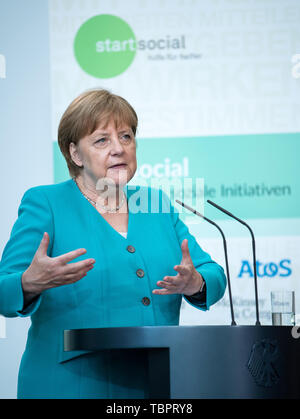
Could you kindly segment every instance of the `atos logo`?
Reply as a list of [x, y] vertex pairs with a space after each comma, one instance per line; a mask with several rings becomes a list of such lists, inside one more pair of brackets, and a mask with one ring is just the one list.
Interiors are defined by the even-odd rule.
[[[290, 276], [292, 272], [291, 263], [291, 259], [281, 259], [278, 263], [274, 262], [262, 263], [259, 261], [256, 262], [257, 277], [273, 277], [277, 276], [282, 277], [286, 277]], [[240, 278], [245, 276], [252, 277], [254, 276], [253, 268], [253, 264], [247, 260], [243, 260], [241, 268], [238, 277]]]

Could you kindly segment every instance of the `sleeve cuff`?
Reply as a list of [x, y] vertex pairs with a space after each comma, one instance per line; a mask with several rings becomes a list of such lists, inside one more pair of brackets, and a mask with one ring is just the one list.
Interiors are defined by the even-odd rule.
[[21, 280], [23, 272], [18, 272], [16, 273], [5, 274], [5, 278], [0, 279], [1, 284], [0, 305], [2, 308], [2, 314], [7, 317], [15, 317], [17, 316], [24, 317], [32, 315], [38, 308], [40, 304], [41, 300], [41, 296], [38, 296], [37, 299], [33, 300], [32, 303], [23, 310], [24, 304], [23, 290], [22, 287]]
[[205, 287], [202, 293], [199, 293], [192, 296], [183, 296], [186, 301], [194, 307], [205, 311], [209, 310], [210, 306], [214, 304], [223, 297], [225, 291], [226, 285], [226, 278], [222, 272], [222, 268], [220, 268], [216, 265], [207, 264], [206, 266], [202, 264], [201, 268], [197, 269], [202, 276], [205, 282]]
[[41, 295], [35, 297], [30, 304], [27, 305], [23, 310], [19, 311], [17, 311], [17, 315], [20, 317], [24, 317], [31, 316], [38, 308], [41, 302]]
[[226, 278], [224, 274], [222, 268], [217, 265], [212, 266], [211, 264], [207, 264], [206, 266], [204, 265], [198, 270], [201, 275], [205, 281], [206, 285], [206, 299], [205, 310], [209, 310], [209, 308], [223, 297], [225, 291], [226, 285]]
[[206, 309], [206, 283], [204, 280], [204, 285], [202, 290], [195, 294], [190, 296], [184, 295], [185, 300], [192, 305], [200, 309]]

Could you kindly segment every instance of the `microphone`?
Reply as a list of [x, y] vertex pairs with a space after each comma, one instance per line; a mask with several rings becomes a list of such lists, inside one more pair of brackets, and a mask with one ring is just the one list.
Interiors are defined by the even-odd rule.
[[231, 325], [235, 327], [236, 323], [234, 317], [233, 304], [232, 300], [231, 285], [230, 281], [229, 268], [227, 250], [227, 246], [225, 236], [222, 230], [221, 229], [216, 223], [202, 215], [202, 214], [182, 202], [178, 200], [176, 200], [176, 202], [202, 218], [206, 221], [213, 225], [218, 229], [222, 236], [223, 240], [224, 253], [225, 255], [226, 270], [228, 282], [229, 297], [231, 314]]
[[250, 232], [252, 240], [253, 260], [254, 281], [255, 293], [255, 297], [256, 317], [256, 325], [260, 325], [259, 316], [258, 294], [257, 289], [257, 281], [256, 262], [256, 258], [255, 241], [254, 234], [252, 230], [248, 224], [231, 213], [213, 202], [211, 200], [207, 200], [207, 202], [224, 213], [233, 218], [242, 224], [247, 227], [247, 228]]

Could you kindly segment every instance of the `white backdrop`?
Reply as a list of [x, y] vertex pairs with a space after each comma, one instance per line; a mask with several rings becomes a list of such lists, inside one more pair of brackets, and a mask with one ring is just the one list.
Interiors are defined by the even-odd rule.
[[[115, 0], [113, 5], [108, 1], [68, 2], [53, 0], [49, 2], [50, 22], [52, 114], [52, 137], [55, 145], [58, 122], [62, 113], [73, 98], [88, 88], [103, 87], [123, 96], [133, 104], [140, 118], [138, 133], [138, 167], [147, 166], [143, 180], [155, 165], [186, 160], [188, 168], [183, 176], [204, 178], [205, 185], [215, 186], [216, 191], [237, 185], [258, 185], [261, 191], [265, 186], [275, 194], [257, 192], [255, 196], [226, 199], [217, 192], [215, 201], [249, 221], [257, 237], [258, 276], [261, 316], [264, 324], [270, 324], [270, 291], [278, 288], [293, 289], [300, 295], [298, 280], [300, 273], [299, 251], [300, 229], [300, 185], [295, 179], [298, 173], [295, 152], [300, 150], [300, 80], [292, 76], [292, 57], [300, 46], [300, 3], [294, 0], [252, 1], [209, 0], [195, 1], [138, 1], [126, 2]], [[104, 55], [93, 53], [100, 38], [103, 46], [108, 38], [112, 43], [121, 37], [117, 25], [113, 34], [102, 37], [101, 26], [105, 21], [100, 20], [97, 29], [90, 38], [85, 37], [84, 48], [92, 51], [87, 66], [79, 62], [76, 46], [79, 31], [93, 19], [106, 14], [117, 16], [130, 26], [136, 38], [136, 54], [130, 66], [117, 77], [99, 78], [92, 71], [110, 59], [112, 52]], [[234, 299], [238, 323], [243, 324], [255, 324], [253, 273], [240, 272], [246, 261], [252, 266], [250, 235], [244, 228], [208, 209], [205, 204], [205, 214], [218, 218], [227, 236]], [[181, 322], [185, 324], [229, 324], [228, 294], [207, 313], [199, 313], [187, 304], [183, 304]], [[212, 228], [190, 217], [188, 222], [200, 245], [225, 267], [221, 237]], [[286, 191], [281, 197], [275, 195], [277, 184]], [[59, 164], [55, 158], [55, 174], [59, 180]], [[244, 298], [251, 307], [245, 310]], [[300, 313], [300, 297], [296, 308]]]

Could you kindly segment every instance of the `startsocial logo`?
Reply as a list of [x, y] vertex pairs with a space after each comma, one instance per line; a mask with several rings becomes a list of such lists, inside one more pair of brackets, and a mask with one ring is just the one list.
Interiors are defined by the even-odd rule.
[[76, 60], [82, 69], [88, 74], [98, 78], [109, 78], [114, 77], [124, 72], [130, 65], [135, 57], [136, 51], [133, 47], [136, 38], [134, 33], [129, 25], [125, 21], [118, 17], [113, 15], [104, 14], [95, 16], [86, 21], [79, 29], [76, 35], [74, 43], [74, 51]]
[[[256, 262], [256, 269], [258, 277], [273, 277], [277, 276], [282, 277], [287, 277], [292, 274], [291, 261], [290, 259], [283, 259], [278, 262], [271, 262], [263, 263], [259, 261]], [[253, 267], [252, 263], [247, 260], [243, 260], [240, 271], [238, 275], [239, 278], [248, 277], [254, 277]]]
[[99, 78], [111, 78], [122, 74], [131, 64], [135, 57], [137, 50], [151, 51], [155, 50], [159, 51], [164, 50], [176, 50], [185, 49], [186, 45], [185, 35], [175, 38], [168, 35], [159, 39], [137, 40], [132, 28], [122, 19], [116, 16], [107, 14], [95, 16], [83, 23], [77, 32], [74, 42], [74, 51], [75, 57], [78, 63], [83, 70], [90, 75]]
[[1, 79], [5, 79], [6, 77], [6, 60], [4, 55], [0, 54], [0, 77]]

